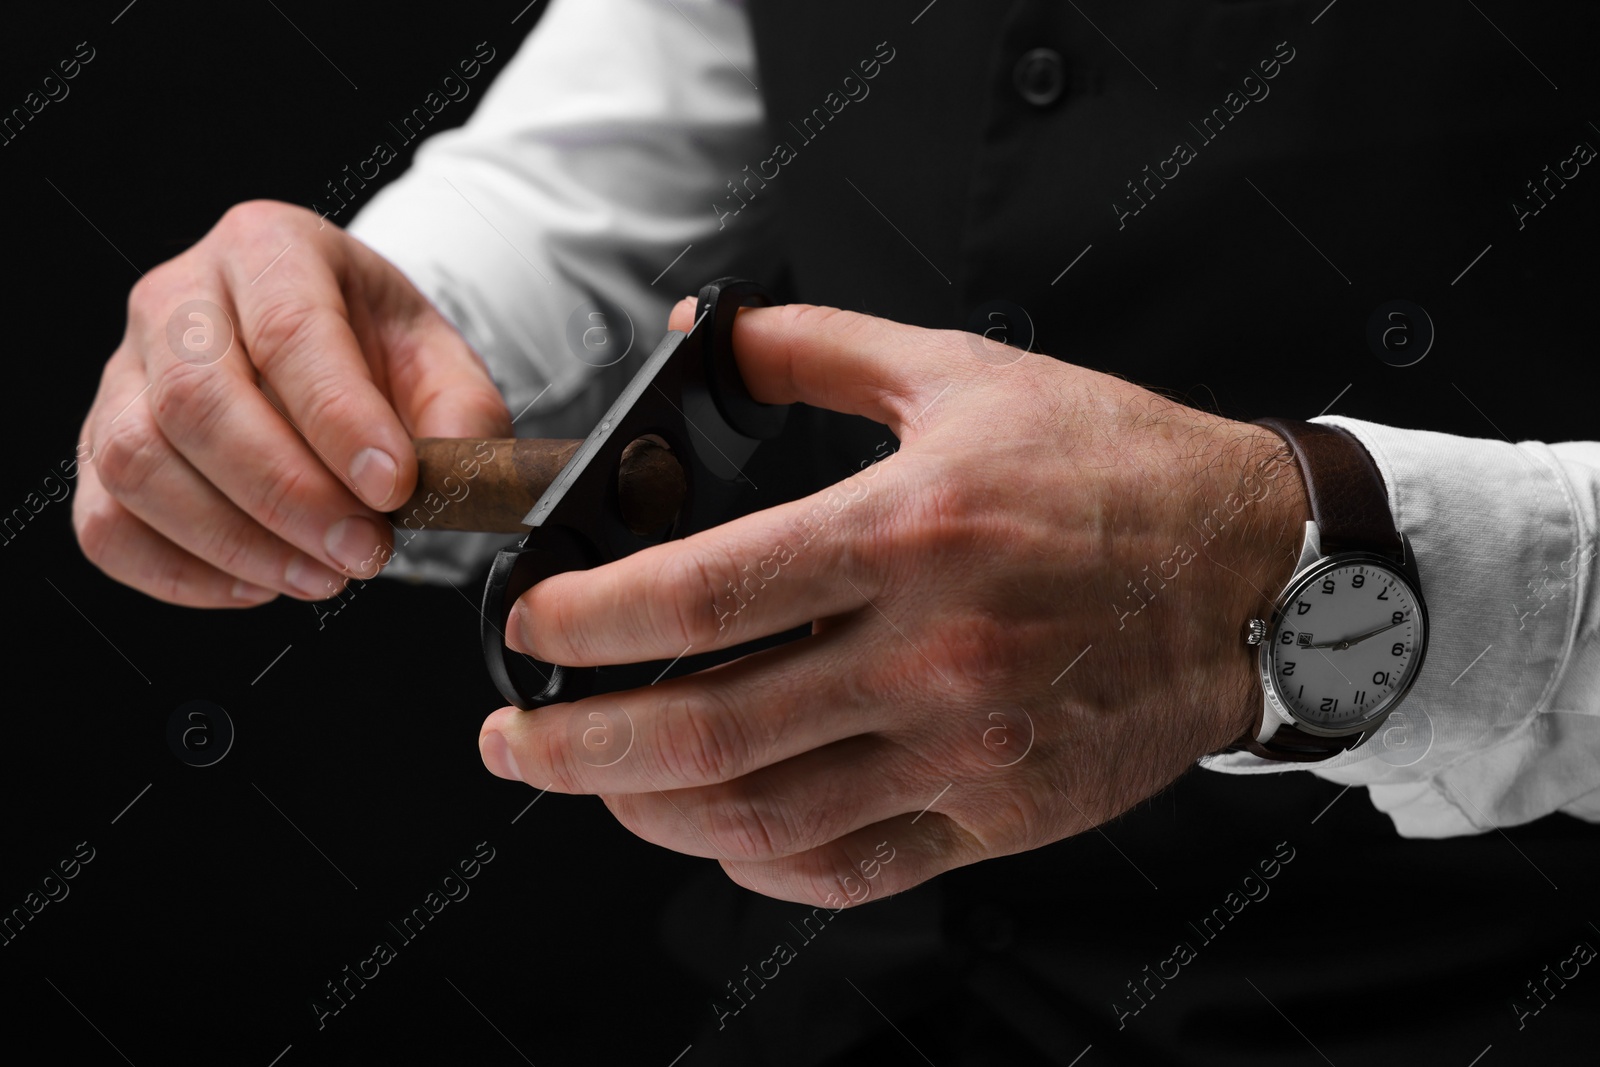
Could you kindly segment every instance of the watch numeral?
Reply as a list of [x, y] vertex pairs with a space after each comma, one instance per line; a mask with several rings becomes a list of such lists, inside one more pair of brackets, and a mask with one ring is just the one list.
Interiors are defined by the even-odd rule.
[[1396, 611], [1391, 617], [1392, 624], [1397, 625], [1401, 624], [1404, 620], [1405, 616], [1404, 612]]
[[1391, 652], [1392, 656], [1398, 657], [1404, 654], [1405, 648], [1404, 644], [1396, 642], [1392, 647]]
[[1295, 635], [1293, 631], [1287, 630], [1283, 630], [1280, 636], [1281, 643], [1288, 645], [1293, 644]]
[[1298, 700], [1303, 697], [1304, 685], [1303, 684], [1299, 687], [1296, 698]]
[[1356, 690], [1354, 701], [1358, 707], [1364, 705], [1366, 695], [1364, 690]]
[[1357, 573], [1352, 577], [1351, 582], [1352, 587], [1358, 589], [1364, 587], [1365, 577], [1363, 574]]
[[1297, 615], [1305, 615], [1310, 609], [1310, 604], [1300, 600], [1296, 605]]
[[1333, 594], [1335, 591], [1335, 581], [1331, 578], [1323, 580], [1321, 591], [1324, 594]]
[[1323, 712], [1336, 712], [1339, 701], [1335, 698], [1323, 698], [1320, 709]]
[[1374, 685], [1383, 686], [1389, 684], [1390, 676], [1388, 672], [1379, 671], [1373, 674], [1372, 679]]
[[1293, 676], [1296, 666], [1296, 662], [1292, 661], [1287, 661], [1283, 663], [1283, 668], [1282, 672], [1284, 676]]
[[1377, 595], [1377, 599], [1382, 600], [1388, 600], [1387, 593], [1389, 586], [1385, 586], [1385, 588]]

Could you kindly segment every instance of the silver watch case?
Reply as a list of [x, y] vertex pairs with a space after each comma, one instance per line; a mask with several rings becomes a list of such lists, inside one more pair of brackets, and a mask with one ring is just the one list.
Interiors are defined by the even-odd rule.
[[[1364, 739], [1376, 731], [1407, 695], [1423, 667], [1429, 636], [1429, 624], [1415, 561], [1407, 540], [1402, 536], [1403, 563], [1375, 553], [1355, 552], [1324, 556], [1321, 546], [1320, 531], [1315, 521], [1308, 521], [1295, 573], [1277, 599], [1270, 617], [1261, 628], [1252, 625], [1247, 641], [1258, 646], [1258, 674], [1264, 695], [1262, 724], [1256, 740], [1264, 745], [1285, 724], [1313, 736], [1340, 738], [1360, 734]], [[1275, 636], [1290, 604], [1308, 587], [1326, 572], [1353, 562], [1362, 562], [1385, 569], [1408, 587], [1418, 607], [1420, 626], [1417, 654], [1403, 683], [1365, 719], [1342, 728], [1328, 728], [1295, 717], [1279, 695], [1271, 665]]]

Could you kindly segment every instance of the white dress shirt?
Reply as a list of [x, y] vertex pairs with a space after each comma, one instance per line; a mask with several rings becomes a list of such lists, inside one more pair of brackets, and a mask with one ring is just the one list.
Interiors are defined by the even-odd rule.
[[[348, 230], [397, 265], [436, 303], [484, 358], [524, 436], [584, 437], [661, 334], [670, 305], [705, 279], [751, 268], [771, 251], [771, 199], [756, 198], [735, 216], [715, 208], [747, 161], [764, 156], [762, 103], [748, 18], [738, 0], [553, 0], [541, 23], [494, 83], [466, 125], [428, 140], [408, 172], [381, 191]], [[1333, 782], [1362, 786], [1403, 836], [1444, 837], [1518, 824], [1558, 811], [1600, 822], [1600, 654], [1594, 544], [1600, 505], [1600, 443], [1540, 444], [1468, 439], [1328, 417], [1364, 442], [1385, 478], [1393, 517], [1410, 540], [1425, 582], [1432, 635], [1425, 663], [1409, 696], [1376, 739], [1313, 768]], [[422, 534], [400, 551], [389, 572], [424, 580], [460, 580], [506, 539], [503, 535]], [[611, 351], [572, 342], [571, 319], [590, 326], [598, 295], [616, 310], [604, 319]], [[1257, 774], [1305, 767], [1233, 753], [1201, 761], [1213, 770]]]

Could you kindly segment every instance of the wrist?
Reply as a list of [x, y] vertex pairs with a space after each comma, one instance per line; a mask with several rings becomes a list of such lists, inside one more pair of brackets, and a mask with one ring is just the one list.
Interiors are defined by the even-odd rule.
[[1224, 442], [1215, 470], [1222, 480], [1215, 490], [1231, 510], [1241, 501], [1249, 504], [1233, 548], [1224, 561], [1221, 629], [1229, 677], [1239, 681], [1230, 691], [1239, 695], [1218, 709], [1224, 746], [1259, 730], [1264, 700], [1254, 650], [1244, 639], [1249, 619], [1271, 619], [1277, 599], [1295, 572], [1311, 510], [1306, 488], [1293, 454], [1284, 439], [1270, 429], [1252, 424], [1229, 422], [1218, 428]]
[[1251, 424], [1241, 425], [1242, 449], [1248, 468], [1242, 479], [1254, 479], [1260, 486], [1260, 524], [1247, 532], [1246, 542], [1255, 568], [1253, 597], [1247, 606], [1245, 618], [1265, 618], [1272, 611], [1277, 599], [1294, 574], [1304, 540], [1306, 524], [1314, 518], [1300, 468], [1288, 443], [1273, 430]]

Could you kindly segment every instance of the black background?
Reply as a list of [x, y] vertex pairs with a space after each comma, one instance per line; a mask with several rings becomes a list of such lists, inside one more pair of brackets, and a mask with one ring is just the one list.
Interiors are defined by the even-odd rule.
[[[77, 551], [67, 501], [51, 504], [0, 551], [7, 598], [2, 909], [8, 911], [83, 840], [96, 857], [0, 954], [7, 1046], [30, 1044], [71, 1062], [417, 1062], [438, 1048], [460, 1063], [624, 1063], [716, 1062], [778, 1060], [835, 1016], [875, 1018], [827, 969], [867, 963], [896, 922], [912, 943], [941, 886], [841, 917], [828, 945], [804, 951], [790, 995], [778, 989], [719, 1035], [707, 1007], [723, 979], [763, 957], [790, 913], [723, 889], [715, 867], [632, 839], [594, 798], [542, 797], [485, 773], [474, 744], [481, 717], [499, 703], [477, 657], [475, 591], [371, 583], [331, 618], [288, 600], [244, 613], [207, 613], [162, 605], [104, 579]], [[1363, 798], [1307, 776], [1271, 783], [1193, 776], [1106, 830], [943, 880], [982, 900], [984, 878], [1012, 886], [1004, 909], [972, 908], [951, 935], [965, 953], [947, 968], [971, 986], [973, 1027], [1047, 1017], [1095, 1062], [1163, 1061], [1183, 1050], [1236, 1063], [1247, 1046], [1270, 1062], [1323, 1062], [1307, 1045], [1361, 1049], [1364, 1061], [1466, 1063], [1492, 1044], [1484, 1062], [1586, 1061], [1600, 979], [1586, 972], [1520, 1034], [1508, 1002], [1592, 931], [1597, 839], [1560, 816], [1505, 833], [1445, 842], [1402, 842]], [[82, 40], [97, 56], [0, 156], [6, 214], [7, 414], [13, 433], [0, 474], [0, 508], [11, 509], [70, 457], [102, 364], [121, 336], [126, 293], [144, 270], [188, 248], [235, 202], [261, 197], [308, 205], [328, 178], [367, 155], [391, 114], [408, 108], [481, 40], [500, 52], [473, 97], [510, 57], [544, 5], [470, 3], [345, 9], [293, 0], [231, 6], [115, 0], [5, 18], [0, 105], [9, 110]], [[1347, 918], [1315, 924], [1314, 949], [1256, 925], [1217, 949], [1273, 989], [1300, 983], [1298, 1000], [1273, 999], [1310, 1035], [1302, 1042], [1262, 1003], [1120, 1037], [1103, 1005], [1169, 945], [1184, 916], [1206, 911], [1280, 839], [1306, 856], [1284, 871], [1311, 895], [1280, 902], [1289, 921], [1314, 898]], [[1592, 345], [1581, 307], [1521, 308], [1529, 344], [1512, 365], [1461, 368], [1464, 392], [1492, 398], [1492, 421], [1511, 439], [1587, 437], [1586, 373], [1570, 359], [1546, 362], [1542, 328]], [[427, 894], [440, 875], [486, 840], [495, 852], [472, 886], [320, 1031], [309, 1002]], [[988, 978], [984, 953], [1014, 946], [1043, 912], [1070, 918], [1084, 963], [1081, 1004], [1057, 1005]], [[952, 1020], [898, 1000], [890, 979], [879, 979], [872, 1000], [896, 1021], [857, 1056], [879, 1063], [968, 1062], [940, 1054]], [[238, 730], [231, 752], [213, 767], [186, 767], [167, 746], [172, 711], [195, 698], [221, 704]], [[1593, 193], [1559, 224], [1541, 227], [1516, 254], [1592, 273]], [[1431, 985], [1414, 985], [1376, 967], [1388, 931], [1405, 927], [1432, 954]], [[1183, 808], [1197, 789], [1251, 830], [1200, 835]], [[1434, 873], [1425, 885], [1384, 878], [1389, 857], [1426, 849]], [[1486, 437], [1491, 430], [1453, 399], [1429, 424]], [[1367, 1010], [1319, 1015], [1318, 979]], [[1491, 930], [1475, 919], [1490, 911], [1520, 916]], [[1206, 1000], [1208, 977], [1170, 995]], [[438, 125], [465, 120], [467, 106], [451, 105]]]

